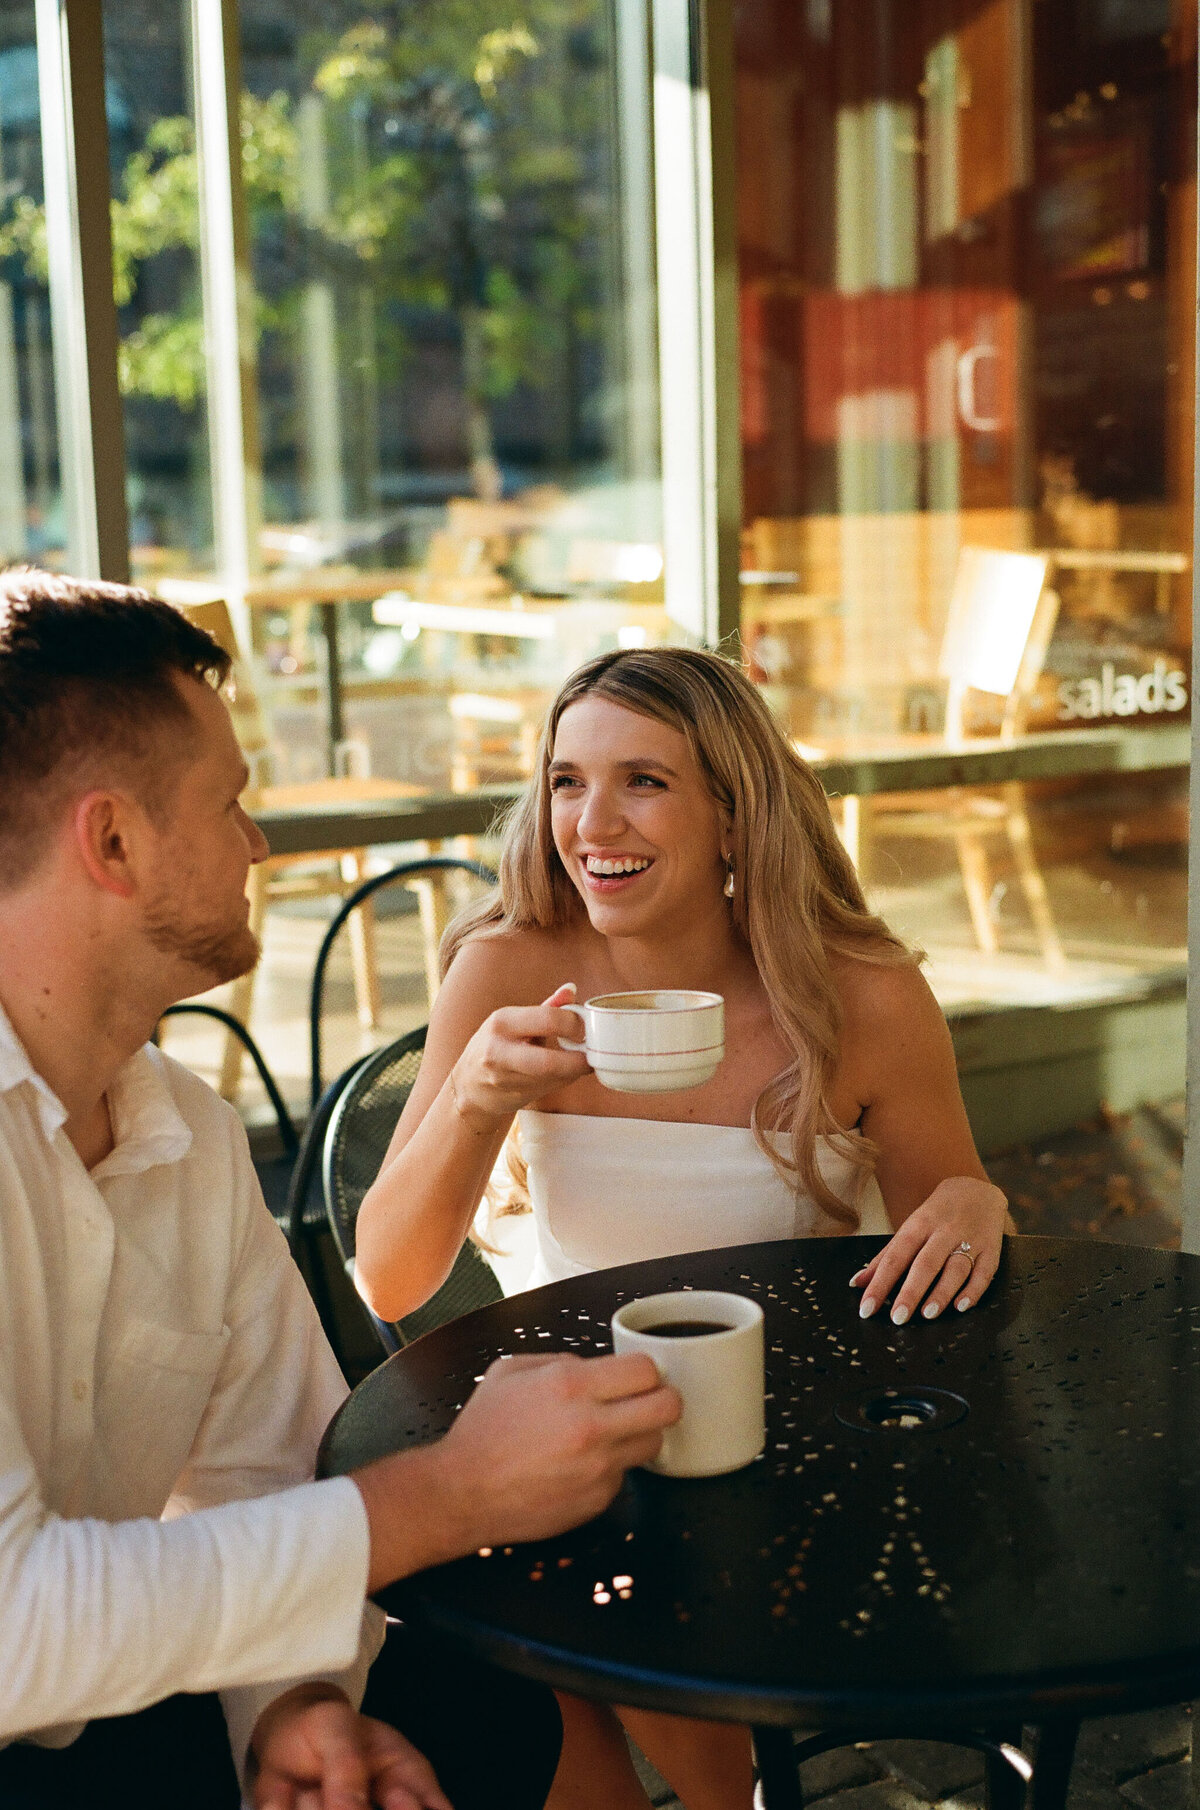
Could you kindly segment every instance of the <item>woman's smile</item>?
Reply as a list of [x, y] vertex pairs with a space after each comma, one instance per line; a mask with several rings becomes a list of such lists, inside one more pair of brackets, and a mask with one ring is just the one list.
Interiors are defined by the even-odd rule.
[[589, 891], [604, 896], [630, 889], [653, 864], [653, 857], [627, 853], [589, 853], [580, 857], [580, 867], [584, 883]]

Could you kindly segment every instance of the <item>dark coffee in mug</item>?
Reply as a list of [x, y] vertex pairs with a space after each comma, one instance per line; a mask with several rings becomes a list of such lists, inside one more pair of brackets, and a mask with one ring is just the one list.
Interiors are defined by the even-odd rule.
[[704, 1320], [676, 1320], [648, 1326], [641, 1329], [646, 1335], [668, 1338], [683, 1338], [704, 1336], [727, 1332], [732, 1330], [731, 1324]]

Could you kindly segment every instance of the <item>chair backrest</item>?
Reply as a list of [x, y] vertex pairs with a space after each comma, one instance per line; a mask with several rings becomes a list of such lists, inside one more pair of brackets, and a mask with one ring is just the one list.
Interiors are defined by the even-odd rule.
[[310, 1045], [310, 1102], [314, 1110], [322, 1092], [322, 1021], [326, 970], [333, 946], [352, 912], [381, 889], [397, 885], [410, 885], [448, 872], [465, 871], [488, 885], [494, 885], [498, 877], [493, 870], [479, 862], [456, 856], [432, 855], [400, 863], [382, 873], [370, 876], [345, 897], [323, 936], [315, 962], [310, 991], [309, 1025]]
[[939, 675], [948, 681], [946, 739], [959, 740], [963, 731], [962, 710], [966, 690], [974, 688], [1006, 699], [1000, 735], [1008, 741], [1023, 725], [1024, 713], [1041, 670], [1057, 614], [1058, 596], [1046, 587], [1048, 555], [967, 546], [960, 551], [939, 662]]
[[[379, 1171], [396, 1124], [416, 1078], [426, 1038], [424, 1026], [363, 1060], [340, 1096], [325, 1135], [323, 1163], [324, 1196], [331, 1230], [345, 1266], [352, 1271], [355, 1248], [355, 1224], [363, 1197]], [[497, 1278], [478, 1248], [468, 1241], [462, 1248], [448, 1279], [429, 1301], [394, 1326], [395, 1341], [389, 1340], [385, 1323], [375, 1321], [385, 1345], [396, 1348], [473, 1309], [504, 1298]]]
[[299, 1154], [300, 1140], [277, 1083], [268, 1066], [259, 1046], [245, 1025], [232, 1014], [222, 1008], [200, 1001], [186, 1001], [165, 1007], [155, 1034], [157, 1044], [163, 1020], [187, 1016], [198, 1016], [213, 1020], [222, 1025], [228, 1033], [236, 1038], [251, 1057], [276, 1118], [284, 1154], [294, 1163]]
[[266, 721], [238, 644], [228, 603], [222, 598], [207, 596], [189, 597], [174, 587], [167, 591], [169, 600], [193, 623], [210, 634], [230, 657], [232, 683], [229, 690], [228, 701], [238, 741], [255, 775], [254, 783], [260, 783], [270, 741]]

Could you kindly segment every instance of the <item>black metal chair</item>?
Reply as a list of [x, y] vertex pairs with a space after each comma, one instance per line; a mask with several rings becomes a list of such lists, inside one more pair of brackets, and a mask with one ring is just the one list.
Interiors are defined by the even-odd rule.
[[241, 1042], [256, 1068], [274, 1112], [278, 1126], [281, 1148], [280, 1158], [256, 1163], [270, 1210], [287, 1237], [293, 1255], [307, 1282], [323, 1324], [335, 1345], [333, 1306], [321, 1261], [318, 1242], [327, 1225], [323, 1200], [310, 1189], [314, 1171], [313, 1144], [308, 1132], [301, 1139], [272, 1074], [253, 1036], [234, 1014], [213, 1005], [188, 1001], [166, 1008], [162, 1019], [193, 1015], [211, 1019], [221, 1025]]
[[[333, 1094], [322, 1136], [323, 1193], [329, 1225], [348, 1274], [353, 1278], [356, 1220], [363, 1196], [378, 1174], [394, 1128], [415, 1081], [425, 1043], [426, 1027], [422, 1027], [361, 1061], [327, 1092], [325, 1101]], [[428, 1331], [475, 1308], [502, 1299], [503, 1293], [495, 1274], [478, 1248], [469, 1241], [465, 1242], [445, 1283], [424, 1305], [393, 1325], [369, 1314], [386, 1352], [393, 1353]]]
[[466, 872], [490, 885], [496, 884], [497, 874], [483, 863], [461, 857], [436, 855], [423, 857], [400, 863], [382, 873], [369, 877], [346, 896], [332, 920], [322, 940], [315, 963], [310, 996], [310, 1100], [314, 1113], [321, 1097], [322, 1083], [321, 1022], [326, 971], [332, 948], [342, 928], [358, 905], [384, 888], [454, 871]]
[[[268, 1097], [277, 1121], [284, 1157], [293, 1162], [299, 1153], [300, 1139], [276, 1082], [255, 1039], [239, 1019], [228, 1011], [210, 1004], [188, 1001], [169, 1006], [164, 1011], [160, 1020], [184, 1016], [201, 1016], [216, 1021], [239, 1040], [250, 1056]], [[159, 1038], [156, 1030], [155, 1041]]]

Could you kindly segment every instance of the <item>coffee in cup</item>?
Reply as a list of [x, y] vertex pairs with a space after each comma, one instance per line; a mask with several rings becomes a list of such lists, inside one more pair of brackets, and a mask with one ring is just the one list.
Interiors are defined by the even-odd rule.
[[603, 1085], [618, 1092], [678, 1091], [703, 1084], [714, 1076], [724, 1055], [724, 1000], [719, 994], [681, 989], [655, 989], [597, 996], [580, 1005], [567, 1005], [560, 1008], [578, 1014], [585, 1034], [580, 1042], [559, 1038], [560, 1048], [586, 1053], [591, 1068]]
[[744, 1296], [724, 1292], [690, 1290], [641, 1298], [624, 1304], [612, 1317], [614, 1351], [646, 1353], [654, 1361], [661, 1377], [678, 1391], [684, 1403], [680, 1420], [665, 1431], [660, 1452], [645, 1468], [666, 1475], [684, 1477], [715, 1476], [744, 1467], [761, 1453], [765, 1444], [765, 1358], [763, 1313], [758, 1303]]

